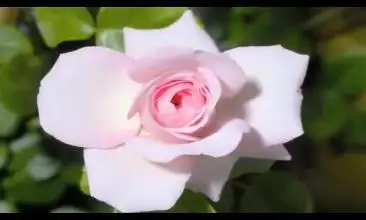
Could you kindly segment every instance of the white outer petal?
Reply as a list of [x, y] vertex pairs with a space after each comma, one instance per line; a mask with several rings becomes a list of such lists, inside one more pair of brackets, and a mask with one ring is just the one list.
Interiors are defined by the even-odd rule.
[[243, 135], [245, 132], [249, 131], [249, 127], [247, 126], [246, 122], [240, 119], [233, 119], [222, 126], [221, 126], [219, 130], [215, 133], [201, 140], [190, 143], [178, 144], [161, 143], [145, 137], [136, 137], [128, 141], [125, 146], [126, 147], [138, 152], [146, 158], [152, 161], [160, 163], [166, 163], [178, 157], [186, 155], [206, 155], [214, 157], [222, 157], [227, 155], [234, 151], [239, 145]]
[[235, 163], [239, 158], [235, 156], [232, 155], [219, 158], [214, 158], [205, 156], [201, 156], [197, 158], [193, 171], [192, 175], [187, 184], [187, 188], [197, 192], [203, 193], [213, 201], [215, 202], [219, 201], [221, 193], [228, 179], [229, 179], [230, 173]]
[[135, 117], [129, 120], [127, 118], [127, 114], [136, 94], [140, 88], [138, 84], [129, 79], [128, 70], [134, 64], [134, 60], [119, 52], [107, 48], [99, 47], [86, 47], [67, 53], [61, 55], [47, 75], [42, 79], [37, 99], [40, 123], [42, 127], [45, 131], [59, 140], [68, 144], [83, 147], [94, 147], [98, 148], [111, 147], [120, 144], [127, 139], [136, 135], [140, 127], [139, 118]]
[[160, 47], [173, 46], [184, 47], [193, 49], [206, 51], [214, 53], [218, 53], [219, 51], [213, 40], [197, 23], [192, 12], [188, 9], [176, 22], [167, 27], [159, 29], [150, 29], [146, 30], [129, 28], [127, 27], [123, 29], [124, 37], [125, 52], [132, 57], [138, 58], [142, 56], [146, 53]]
[[256, 85], [259, 90], [259, 94], [244, 104], [245, 120], [259, 132], [266, 146], [281, 144], [289, 141], [303, 134], [303, 129], [301, 119], [301, 109], [302, 97], [300, 91], [300, 87], [304, 79], [306, 72], [309, 58], [308, 56], [295, 53], [280, 46], [263, 46], [259, 47], [241, 47], [224, 52], [238, 63], [246, 74], [247, 81]]
[[84, 157], [90, 190], [91, 196], [110, 205], [118, 210], [122, 212], [140, 212], [166, 210], [170, 209], [180, 197], [184, 190], [186, 183], [191, 175], [191, 162], [190, 158], [184, 157], [167, 164], [162, 165], [149, 162], [133, 151], [123, 147], [113, 149], [88, 149], [84, 150]]

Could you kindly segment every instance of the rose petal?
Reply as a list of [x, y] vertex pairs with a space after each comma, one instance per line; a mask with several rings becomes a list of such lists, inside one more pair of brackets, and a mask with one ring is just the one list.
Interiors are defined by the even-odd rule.
[[174, 144], [162, 143], [143, 137], [136, 137], [127, 142], [126, 143], [125, 148], [130, 148], [152, 161], [164, 163], [168, 162], [180, 156], [187, 155], [206, 155], [214, 157], [222, 157], [228, 155], [236, 149], [242, 138], [243, 134], [249, 130], [248, 126], [245, 121], [238, 119], [232, 119], [232, 120], [223, 125], [213, 134], [203, 139], [191, 143], [181, 144]]
[[265, 46], [261, 47], [243, 47], [230, 50], [225, 53], [237, 62], [245, 72], [247, 81], [255, 83], [259, 88], [261, 94], [245, 103], [245, 118], [261, 135], [266, 146], [281, 144], [289, 141], [303, 134], [303, 130], [301, 120], [301, 107], [302, 97], [299, 90], [306, 73], [309, 57], [306, 55], [301, 55], [286, 49], [280, 46]]
[[143, 30], [128, 28], [123, 28], [124, 38], [125, 52], [129, 55], [137, 58], [142, 56], [149, 51], [153, 50], [160, 47], [171, 46], [186, 47], [188, 48], [206, 51], [214, 53], [218, 53], [219, 51], [211, 37], [197, 24], [193, 14], [190, 10], [187, 10], [176, 22], [167, 27], [159, 29]]
[[188, 188], [196, 192], [200, 192], [204, 194], [208, 197], [215, 202], [219, 201], [221, 193], [226, 183], [229, 178], [230, 173], [234, 165], [238, 158], [234, 156], [229, 156], [218, 158], [213, 158], [205, 156], [200, 156], [196, 161], [193, 171], [192, 175], [187, 184]]
[[201, 80], [205, 85], [208, 89], [209, 97], [207, 97], [208, 99], [208, 103], [206, 108], [203, 114], [201, 121], [195, 125], [193, 125], [186, 127], [175, 129], [177, 128], [170, 128], [168, 129], [174, 133], [176, 132], [189, 134], [197, 131], [205, 126], [209, 121], [209, 120], [212, 116], [216, 106], [221, 97], [221, 86], [219, 81], [213, 73], [209, 70], [205, 68], [203, 68], [199, 67], [197, 71], [198, 71], [197, 77], [201, 78]]
[[59, 140], [71, 145], [87, 147], [109, 147], [117, 145], [136, 135], [140, 127], [139, 121], [137, 117], [127, 120], [127, 114], [136, 94], [141, 87], [131, 80], [126, 72], [134, 61], [123, 54], [106, 48], [98, 47], [85, 47], [75, 51], [63, 54], [59, 58], [53, 67], [41, 82], [37, 101], [40, 120], [41, 125], [45, 131]]
[[186, 184], [191, 175], [190, 171], [192, 166], [190, 158], [183, 157], [168, 164], [161, 165], [152, 163], [147, 161], [138, 154], [129, 149], [122, 147], [112, 149], [88, 149], [84, 150], [84, 156], [91, 196], [101, 201], [105, 202], [118, 210], [122, 212], [136, 212], [166, 210], [170, 209], [176, 202], [182, 194]]
[[[136, 101], [132, 106], [129, 115], [133, 115], [139, 112], [144, 129], [153, 134], [159, 140], [171, 143], [183, 140], [188, 141], [195, 141], [201, 139], [200, 137], [196, 137], [193, 133], [199, 130], [209, 123], [209, 119], [212, 117], [215, 107], [221, 96], [221, 87], [220, 83], [214, 74], [210, 71], [203, 68], [199, 68], [197, 74], [193, 75], [185, 72], [174, 74], [168, 73], [161, 76], [149, 83], [144, 87], [143, 92], [140, 92], [137, 96]], [[202, 83], [201, 87], [208, 90], [210, 94], [208, 98], [208, 103], [198, 116], [199, 116], [200, 122], [196, 124], [179, 128], [164, 127], [158, 124], [153, 117], [151, 112], [153, 111], [151, 100], [148, 99], [149, 95], [145, 95], [151, 93], [154, 86], [166, 83], [173, 80], [185, 79], [189, 81], [193, 80], [193, 82]], [[195, 117], [191, 122], [197, 121]], [[193, 77], [198, 80], [190, 79]]]
[[241, 90], [244, 85], [245, 81], [245, 76], [243, 71], [241, 67], [233, 60], [225, 54], [198, 53], [196, 56], [199, 63], [214, 72], [214, 73], [220, 80], [222, 84], [223, 96], [228, 97], [234, 96], [236, 94]]
[[167, 46], [168, 47], [164, 47], [158, 48], [148, 52], [138, 59], [138, 65], [134, 66], [130, 74], [131, 78], [138, 82], [143, 83], [148, 83], [152, 80], [168, 72], [172, 72], [189, 71], [189, 70], [194, 71], [198, 65], [198, 63], [194, 55], [194, 50], [187, 48], [183, 48]]

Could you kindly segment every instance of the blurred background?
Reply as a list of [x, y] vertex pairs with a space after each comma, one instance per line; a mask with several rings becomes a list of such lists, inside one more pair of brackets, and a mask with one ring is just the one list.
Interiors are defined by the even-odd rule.
[[[285, 162], [245, 159], [238, 163], [232, 173], [232, 178], [226, 186], [220, 202], [215, 205], [201, 195], [187, 191], [171, 212], [366, 212], [366, 9], [362, 7], [297, 8], [293, 7], [280, 8], [250, 7], [218, 8], [192, 8], [205, 28], [214, 38], [222, 50], [239, 46], [280, 44], [299, 53], [309, 54], [311, 58], [307, 75], [303, 87], [304, 100], [302, 111], [305, 135], [285, 145], [293, 157], [293, 161]], [[177, 19], [185, 9], [179, 8], [4, 8], [0, 9], [0, 213], [25, 212], [113, 212], [112, 208], [89, 197], [86, 177], [83, 171], [82, 150], [62, 144], [40, 130], [37, 116], [36, 97], [40, 80], [47, 72], [60, 54], [83, 47], [97, 44], [119, 50], [123, 49], [121, 30], [124, 26], [140, 28], [156, 28], [164, 26]]]

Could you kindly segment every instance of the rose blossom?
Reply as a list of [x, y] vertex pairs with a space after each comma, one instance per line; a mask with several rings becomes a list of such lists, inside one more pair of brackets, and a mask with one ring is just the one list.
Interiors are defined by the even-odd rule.
[[86, 47], [61, 55], [51, 70], [42, 80], [38, 96], [38, 106], [41, 125], [46, 132], [66, 144], [83, 147], [85, 163], [91, 195], [123, 212], [166, 210], [173, 206], [186, 188], [202, 193], [217, 202], [234, 164], [240, 157], [263, 158], [275, 160], [290, 160], [291, 157], [282, 144], [300, 136], [303, 132], [300, 114], [302, 98], [300, 88], [307, 69], [308, 56], [295, 53], [280, 46], [240, 47], [220, 53], [214, 42], [206, 32], [198, 26], [191, 11], [186, 11], [176, 22], [165, 28], [150, 30], [140, 30], [129, 28], [123, 29], [125, 48], [124, 53], [101, 47]]

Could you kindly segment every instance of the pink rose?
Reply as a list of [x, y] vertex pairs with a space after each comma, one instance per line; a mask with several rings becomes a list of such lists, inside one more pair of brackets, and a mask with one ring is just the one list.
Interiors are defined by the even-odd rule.
[[51, 70], [42, 80], [38, 96], [38, 106], [41, 125], [45, 131], [64, 143], [84, 148], [84, 156], [91, 196], [106, 203], [123, 212], [166, 210], [173, 206], [186, 188], [203, 193], [214, 201], [218, 201], [223, 187], [235, 162], [241, 157], [264, 158], [276, 160], [290, 160], [291, 157], [282, 144], [300, 136], [303, 132], [300, 114], [302, 98], [300, 90], [307, 68], [308, 56], [295, 53], [280, 46], [240, 47], [220, 53], [214, 42], [205, 31], [198, 26], [191, 11], [186, 11], [178, 21], [164, 29], [142, 30], [127, 28], [123, 29], [125, 48], [124, 53], [101, 47], [86, 47], [61, 55]]

